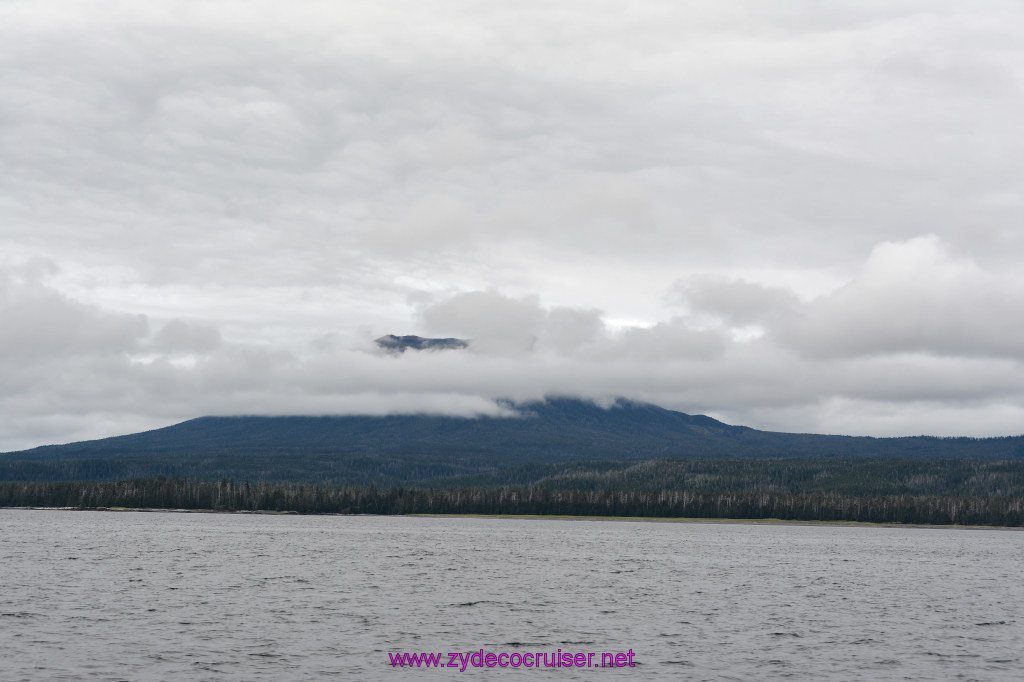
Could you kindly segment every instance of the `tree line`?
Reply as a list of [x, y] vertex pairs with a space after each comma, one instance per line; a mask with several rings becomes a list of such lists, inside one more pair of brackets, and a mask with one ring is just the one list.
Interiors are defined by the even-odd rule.
[[720, 518], [958, 525], [1024, 526], [1024, 497], [1015, 496], [853, 495], [830, 492], [797, 493], [747, 490], [743, 491], [697, 492], [690, 490], [556, 489], [543, 486], [518, 486], [451, 488], [340, 486], [293, 483], [215, 481], [161, 476], [112, 482], [40, 482], [0, 483], [0, 507], [123, 508], [198, 509], [230, 511], [268, 511], [310, 514], [477, 514], [611, 516], [663, 518]]
[[599, 490], [604, 489], [653, 491], [668, 490], [714, 493], [753, 491], [783, 493], [835, 493], [856, 497], [886, 495], [928, 495], [944, 497], [1024, 497], [1024, 462], [943, 459], [907, 460], [881, 458], [820, 457], [800, 458], [709, 460], [655, 459], [638, 462], [564, 462], [526, 465], [487, 473], [416, 482], [417, 487], [466, 487], [539, 486], [554, 490], [565, 489]]

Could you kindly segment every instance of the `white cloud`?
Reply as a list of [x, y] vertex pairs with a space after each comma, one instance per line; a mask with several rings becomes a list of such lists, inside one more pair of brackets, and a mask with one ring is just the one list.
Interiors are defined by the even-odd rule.
[[800, 303], [794, 294], [784, 289], [741, 280], [712, 279], [705, 277], [697, 277], [684, 281], [676, 282], [668, 296], [671, 301], [687, 306], [697, 313], [719, 318], [739, 326], [777, 321], [778, 317], [790, 314]]
[[985, 356], [1024, 358], [1024, 320], [1019, 313], [1024, 307], [1024, 278], [1016, 274], [995, 274], [985, 271], [968, 258], [954, 256], [948, 246], [932, 235], [900, 243], [884, 243], [874, 249], [859, 275], [848, 285], [807, 305], [778, 330], [781, 338], [791, 347], [817, 357], [917, 352], [966, 357]]
[[221, 339], [219, 331], [215, 328], [204, 325], [191, 324], [180, 320], [171, 320], [162, 327], [155, 337], [153, 346], [158, 350], [170, 353], [195, 353], [208, 352], [220, 345]]
[[472, 340], [474, 349], [487, 353], [500, 352], [527, 352], [533, 349], [545, 315], [535, 299], [520, 300], [509, 298], [495, 292], [467, 292], [427, 308], [423, 313], [424, 323], [430, 332], [442, 336], [468, 337]]
[[83, 356], [106, 356], [126, 353], [135, 349], [148, 328], [147, 318], [143, 315], [130, 315], [109, 313], [71, 299], [42, 284], [34, 268], [24, 268], [21, 273], [0, 273], [0, 352], [0, 364], [17, 364], [60, 355]]

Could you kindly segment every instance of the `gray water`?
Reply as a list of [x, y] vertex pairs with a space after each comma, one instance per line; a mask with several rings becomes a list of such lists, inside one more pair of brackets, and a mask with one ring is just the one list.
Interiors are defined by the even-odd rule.
[[[0, 680], [202, 680], [437, 679], [924, 680], [1024, 680], [1024, 533], [1015, 531], [590, 521], [256, 515], [0, 510]], [[436, 670], [391, 668], [387, 652], [480, 651], [496, 652], [614, 652], [634, 651], [635, 668], [477, 668]]]

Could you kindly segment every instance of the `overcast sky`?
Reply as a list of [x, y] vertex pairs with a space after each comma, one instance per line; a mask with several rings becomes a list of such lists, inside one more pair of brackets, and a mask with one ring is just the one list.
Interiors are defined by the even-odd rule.
[[[443, 412], [494, 413], [493, 398], [537, 399], [545, 395], [626, 396], [761, 429], [877, 435], [1010, 435], [1024, 429], [1024, 2], [883, 0], [748, 2], [463, 1], [3, 0], [0, 4], [0, 451], [133, 432], [207, 414]], [[387, 333], [471, 338], [467, 351], [380, 355], [371, 340]]]

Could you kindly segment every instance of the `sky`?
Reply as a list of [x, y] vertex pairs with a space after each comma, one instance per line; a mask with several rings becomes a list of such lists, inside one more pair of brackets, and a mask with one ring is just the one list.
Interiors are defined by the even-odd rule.
[[[800, 0], [777, 2], [551, 0], [487, 3], [456, 0], [335, 1], [197, 0], [4, 0], [0, 2], [0, 451], [135, 432], [210, 414], [499, 414], [495, 398], [626, 397], [766, 430], [869, 435], [1014, 435], [1024, 433], [1024, 8], [1020, 1]], [[388, 333], [471, 338], [467, 351], [378, 353], [372, 339]]]

